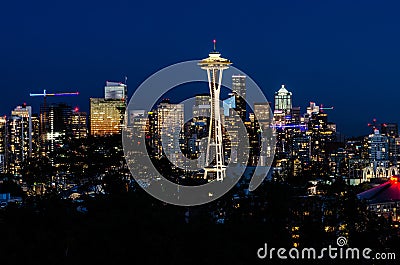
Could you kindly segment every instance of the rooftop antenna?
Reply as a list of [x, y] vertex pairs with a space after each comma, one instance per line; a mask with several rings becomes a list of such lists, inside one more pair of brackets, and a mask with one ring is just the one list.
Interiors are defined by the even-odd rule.
[[214, 52], [216, 52], [216, 39], [214, 39], [213, 42], [214, 48]]

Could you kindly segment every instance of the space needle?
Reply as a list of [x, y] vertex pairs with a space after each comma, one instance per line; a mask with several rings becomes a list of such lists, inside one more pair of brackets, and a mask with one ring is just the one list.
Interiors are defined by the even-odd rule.
[[223, 140], [220, 107], [220, 95], [223, 70], [228, 69], [231, 64], [232, 64], [230, 60], [221, 57], [220, 53], [216, 51], [216, 40], [213, 40], [214, 50], [209, 53], [209, 57], [202, 60], [197, 64], [202, 68], [207, 71], [207, 75], [211, 98], [211, 111], [209, 131], [209, 136], [207, 141], [206, 162], [204, 176], [205, 179], [209, 174], [218, 181], [222, 181], [226, 175], [226, 167], [224, 163]]

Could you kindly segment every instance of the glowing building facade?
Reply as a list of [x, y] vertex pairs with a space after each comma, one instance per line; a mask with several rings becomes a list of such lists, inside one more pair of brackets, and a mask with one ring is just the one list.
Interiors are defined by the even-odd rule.
[[124, 122], [125, 105], [125, 101], [121, 100], [108, 99], [100, 98], [90, 98], [90, 134], [94, 136], [104, 136], [116, 134], [121, 134]]
[[282, 111], [286, 113], [289, 113], [292, 108], [292, 92], [289, 92], [285, 87], [285, 85], [282, 85], [280, 89], [276, 92], [275, 93], [275, 98], [274, 96], [275, 102], [275, 106], [274, 110], [277, 111]]
[[80, 112], [78, 108], [75, 108], [72, 113], [71, 118], [71, 123], [70, 125], [73, 138], [78, 139], [84, 138], [87, 137], [87, 113], [85, 112]]
[[31, 106], [26, 106], [25, 104], [22, 106], [17, 106], [12, 112], [10, 117], [7, 122], [7, 142], [5, 152], [6, 152], [7, 172], [18, 176], [21, 172], [22, 164], [28, 157], [35, 155], [35, 150], [37, 150], [36, 142], [34, 141], [38, 136], [39, 132], [37, 126], [34, 127], [32, 121], [32, 110]]

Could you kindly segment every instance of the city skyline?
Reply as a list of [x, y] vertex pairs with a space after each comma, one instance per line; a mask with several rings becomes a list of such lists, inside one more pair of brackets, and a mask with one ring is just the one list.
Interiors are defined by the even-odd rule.
[[39, 261], [43, 264], [211, 264], [306, 263], [311, 261], [323, 264], [344, 263], [398, 263], [400, 240], [400, 116], [396, 108], [400, 94], [399, 62], [400, 54], [399, 16], [400, 2], [392, 0], [380, 2], [370, 0], [304, 1], [163, 1], [159, 2], [118, 0], [110, 1], [23, 1], [2, 2], [0, 56], [0, 182], [0, 264], [24, 264]]
[[[232, 14], [232, 24], [221, 28], [213, 27], [211, 31], [204, 31], [204, 24], [194, 19], [205, 13], [207, 5], [196, 6], [190, 3], [183, 6], [173, 3], [168, 4], [169, 12], [165, 13], [145, 3], [138, 5], [120, 0], [110, 5], [100, 1], [95, 4], [71, 2], [67, 5], [45, 1], [38, 3], [21, 3], [27, 8], [19, 9], [20, 5], [9, 2], [5, 4], [6, 13], [0, 20], [10, 26], [2, 28], [2, 36], [8, 36], [8, 41], [1, 44], [2, 56], [0, 67], [3, 89], [13, 88], [13, 93], [7, 93], [0, 101], [0, 113], [8, 113], [8, 103], [15, 106], [29, 100], [28, 93], [44, 90], [81, 91], [76, 103], [86, 111], [90, 108], [86, 98], [101, 96], [104, 78], [123, 81], [127, 75], [131, 95], [136, 87], [152, 73], [167, 65], [190, 59], [199, 59], [208, 54], [211, 39], [217, 38], [219, 48], [235, 65], [251, 75], [272, 101], [272, 93], [283, 84], [297, 96], [293, 104], [306, 107], [309, 100], [335, 106], [332, 118], [337, 121], [339, 130], [348, 136], [364, 134], [370, 132], [365, 125], [373, 118], [386, 122], [400, 122], [394, 110], [400, 81], [397, 77], [397, 62], [400, 56], [397, 47], [400, 41], [397, 32], [399, 22], [395, 13], [399, 4], [394, 1], [379, 5], [375, 1], [322, 3], [313, 1], [305, 3], [271, 2], [243, 5], [239, 13], [235, 4], [213, 3], [217, 8], [224, 9], [227, 14]], [[115, 14], [120, 19], [104, 19], [109, 12]], [[384, 98], [384, 104], [377, 103], [375, 93]], [[252, 18], [245, 20], [239, 18], [251, 12]], [[239, 32], [243, 37], [237, 39]], [[138, 60], [142, 62], [138, 68]]]
[[[339, 125], [341, 125], [340, 119], [338, 120], [334, 114], [337, 109], [333, 104], [329, 107], [323, 104], [317, 99], [311, 100], [298, 104], [298, 100], [296, 99], [299, 95], [293, 93], [291, 88], [288, 88], [284, 83], [270, 95], [266, 95], [269, 102], [273, 111], [275, 102], [274, 97], [283, 89], [290, 94], [292, 107], [298, 109], [302, 115], [306, 113], [310, 105], [314, 105], [319, 108], [327, 109], [331, 120], [337, 124], [337, 132], [343, 137], [348, 138], [364, 136], [373, 133], [371, 122], [378, 124], [400, 124], [397, 122], [391, 122], [384, 118], [377, 120], [374, 116], [358, 130], [361, 134], [344, 134], [347, 130]], [[62, 97], [62, 99], [49, 97], [47, 99], [48, 104], [67, 104], [74, 111], [82, 111], [90, 114], [91, 107], [90, 106], [92, 99], [103, 98], [108, 98], [104, 94], [108, 83], [109, 84], [118, 84], [125, 89], [123, 95], [130, 95], [132, 94], [124, 83], [123, 81], [103, 81], [106, 85], [100, 88], [101, 93], [98, 97], [92, 96], [83, 100], [87, 103], [78, 106], [77, 97]], [[186, 95], [181, 93], [183, 89], [178, 87], [178, 90], [173, 90], [159, 97], [158, 103], [166, 99], [171, 100], [172, 103], [178, 103], [189, 96], [195, 96], [204, 94], [203, 91], [206, 83], [201, 84], [197, 83], [185, 85], [191, 87], [198, 87], [199, 91], [193, 94]], [[41, 111], [41, 107], [43, 104], [43, 100], [41, 96], [39, 99], [30, 98], [28, 94], [27, 100], [20, 101], [17, 105], [13, 106], [10, 105], [5, 113], [0, 113], [0, 117], [10, 117], [12, 109], [16, 107], [16, 106], [27, 105], [31, 107], [32, 114], [40, 115]], [[221, 100], [227, 101], [231, 99], [230, 90], [224, 87], [222, 92], [222, 96]], [[126, 104], [128, 104], [130, 98], [128, 96]], [[81, 99], [79, 102], [81, 102], [83, 96], [79, 95]], [[127, 77], [126, 76], [124, 81], [126, 82]], [[6, 105], [2, 105], [4, 109]], [[234, 78], [235, 74], [231, 77]]]

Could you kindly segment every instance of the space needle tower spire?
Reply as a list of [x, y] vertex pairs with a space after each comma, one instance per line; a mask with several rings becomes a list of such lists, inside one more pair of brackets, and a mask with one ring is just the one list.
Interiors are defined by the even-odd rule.
[[226, 167], [224, 163], [223, 141], [221, 117], [220, 104], [220, 95], [223, 70], [228, 69], [232, 63], [227, 59], [221, 57], [221, 54], [216, 49], [216, 40], [213, 40], [214, 50], [209, 53], [209, 57], [202, 60], [198, 63], [201, 68], [207, 71], [207, 75], [211, 98], [211, 111], [208, 142], [207, 140], [206, 162], [204, 176], [206, 179], [209, 174], [218, 181], [222, 181], [226, 175]]

